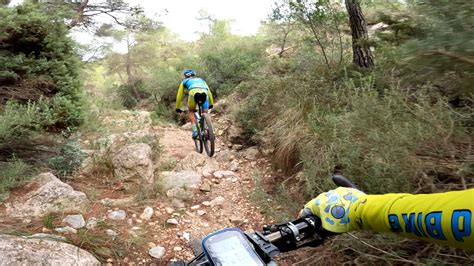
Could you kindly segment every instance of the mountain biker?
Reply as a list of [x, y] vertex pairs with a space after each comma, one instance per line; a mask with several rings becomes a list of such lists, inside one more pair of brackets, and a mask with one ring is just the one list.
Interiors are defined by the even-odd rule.
[[394, 232], [406, 237], [419, 239], [444, 245], [456, 247], [468, 250], [474, 250], [474, 237], [473, 233], [474, 217], [474, 189], [441, 193], [427, 194], [405, 194], [399, 193], [379, 195], [368, 195], [354, 188], [341, 187], [321, 194], [307, 203], [299, 216], [304, 216], [312, 214], [317, 216], [321, 219], [323, 228], [329, 231], [337, 233], [366, 229], [381, 232]]
[[195, 139], [198, 135], [196, 120], [194, 114], [196, 107], [196, 101], [200, 100], [204, 101], [205, 97], [205, 102], [202, 106], [204, 112], [207, 112], [208, 110], [213, 108], [214, 101], [212, 93], [207, 84], [202, 78], [196, 77], [196, 73], [193, 69], [188, 69], [183, 72], [184, 80], [180, 83], [177, 94], [176, 99], [176, 113], [182, 113], [180, 107], [183, 96], [183, 94], [188, 94], [188, 106], [189, 112], [188, 116], [192, 124], [192, 137]]

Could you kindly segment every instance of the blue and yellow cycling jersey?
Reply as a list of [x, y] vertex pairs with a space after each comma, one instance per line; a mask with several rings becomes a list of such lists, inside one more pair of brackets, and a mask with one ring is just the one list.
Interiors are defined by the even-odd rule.
[[[193, 93], [190, 91], [197, 89], [206, 91], [209, 99], [209, 103], [210, 105], [214, 105], [214, 101], [212, 93], [207, 84], [203, 79], [195, 77], [191, 77], [193, 78], [188, 78], [182, 81], [179, 86], [177, 95], [176, 100], [176, 109], [180, 109], [182, 99], [186, 90], [190, 92], [191, 95]], [[195, 107], [194, 99], [191, 98], [193, 97], [189, 97], [188, 100], [188, 107], [190, 107], [190, 109], [194, 109], [193, 106]]]
[[469, 250], [474, 250], [474, 239], [473, 232], [474, 219], [473, 215], [474, 207], [474, 189], [467, 190], [430, 194], [396, 194], [374, 195], [366, 195], [357, 200], [351, 207], [349, 211], [349, 222], [351, 230], [358, 229], [367, 229], [377, 231], [389, 231], [401, 234], [406, 237], [415, 238], [450, 246], [457, 247]]

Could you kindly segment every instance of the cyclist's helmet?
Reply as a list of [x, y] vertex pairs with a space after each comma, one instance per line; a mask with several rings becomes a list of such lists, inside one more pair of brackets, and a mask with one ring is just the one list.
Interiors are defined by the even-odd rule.
[[187, 69], [189, 70], [185, 70], [183, 73], [186, 78], [188, 78], [192, 77], [196, 75], [196, 72], [193, 70], [192, 69]]

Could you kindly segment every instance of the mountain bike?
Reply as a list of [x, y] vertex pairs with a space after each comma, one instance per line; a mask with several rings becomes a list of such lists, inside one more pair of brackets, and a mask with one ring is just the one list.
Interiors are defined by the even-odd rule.
[[[200, 265], [198, 266], [219, 265], [277, 265], [272, 259], [281, 253], [307, 246], [315, 247], [323, 244], [326, 239], [337, 234], [328, 231], [322, 228], [322, 224], [319, 217], [312, 215], [306, 215], [293, 221], [264, 227], [262, 231], [244, 232], [237, 228], [228, 228], [217, 231], [208, 235], [201, 240], [200, 250], [195, 250], [196, 255], [191, 261], [187, 262], [178, 261], [171, 264], [174, 266]], [[332, 180], [339, 186], [349, 187], [358, 188], [346, 178], [340, 175], [335, 175]]]
[[203, 93], [197, 93], [194, 95], [194, 99], [197, 104], [197, 112], [193, 112], [196, 119], [197, 123], [198, 136], [194, 139], [195, 147], [197, 152], [202, 153], [204, 148], [208, 156], [211, 157], [214, 155], [215, 147], [215, 136], [213, 131], [213, 127], [210, 114], [208, 113], [204, 113], [202, 107], [205, 102], [207, 98], [207, 95]]

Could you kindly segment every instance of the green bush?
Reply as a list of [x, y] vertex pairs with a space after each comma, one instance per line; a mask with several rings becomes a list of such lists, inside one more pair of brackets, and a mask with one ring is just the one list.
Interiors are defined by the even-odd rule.
[[59, 155], [54, 157], [50, 158], [50, 166], [55, 172], [59, 177], [64, 177], [69, 175], [73, 173], [80, 167], [82, 163], [85, 158], [85, 154], [82, 151], [80, 145], [74, 141], [70, 141], [64, 145], [61, 149]]
[[28, 180], [31, 174], [31, 166], [20, 160], [15, 158], [14, 158], [0, 166], [0, 202], [3, 201], [8, 194], [8, 191], [12, 188], [19, 185]]
[[145, 83], [141, 80], [136, 81], [133, 85], [123, 84], [119, 86], [118, 87], [117, 91], [120, 98], [124, 107], [131, 109], [137, 106], [137, 105], [141, 99], [145, 99], [149, 97], [150, 96], [149, 92], [148, 92], [145, 87]]
[[8, 142], [19, 141], [31, 134], [31, 133], [40, 129], [40, 127], [37, 110], [38, 107], [37, 104], [29, 102], [29, 103], [24, 105], [13, 102], [8, 102], [5, 107], [3, 114], [0, 115], [0, 143], [4, 143]]
[[[10, 128], [11, 132], [4, 135], [12, 137], [4, 137], [2, 141], [25, 136], [32, 132], [42, 129], [52, 129], [57, 130], [77, 128], [83, 121], [81, 85], [78, 75], [80, 63], [80, 59], [74, 50], [74, 43], [71, 38], [62, 18], [58, 16], [48, 14], [37, 5], [25, 4], [12, 8], [0, 7], [0, 33], [0, 80], [5, 87], [0, 94], [2, 99], [0, 105], [5, 105], [7, 100], [16, 101], [16, 103], [7, 104], [4, 109], [3, 119], [13, 120], [9, 122], [2, 122], [4, 125], [3, 129]], [[32, 107], [36, 108], [37, 114], [33, 114]], [[8, 127], [5, 123], [15, 124], [17, 125]], [[26, 111], [26, 115], [14, 115]], [[33, 102], [37, 102], [36, 106]]]

